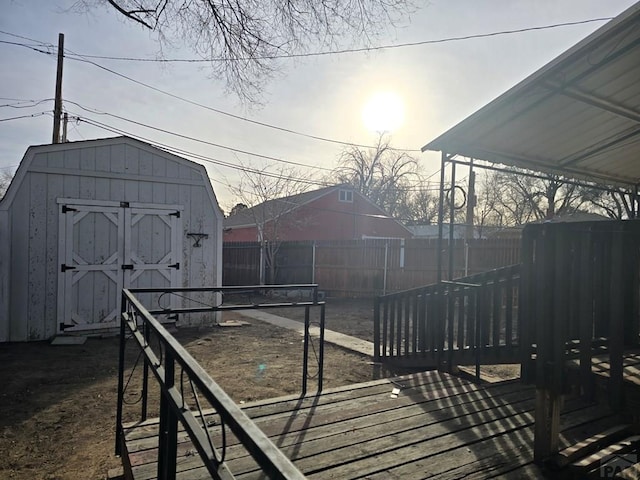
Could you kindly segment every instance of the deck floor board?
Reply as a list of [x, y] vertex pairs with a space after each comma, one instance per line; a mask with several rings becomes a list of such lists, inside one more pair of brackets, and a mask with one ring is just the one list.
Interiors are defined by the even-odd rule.
[[[258, 402], [242, 406], [245, 412], [295, 464], [308, 478], [369, 479], [475, 478], [487, 478], [497, 475], [513, 478], [542, 478], [542, 473], [532, 463], [534, 388], [515, 381], [479, 386], [462, 379], [436, 372], [424, 372], [391, 380], [380, 380], [336, 389], [302, 399], [292, 396]], [[155, 479], [157, 466], [157, 422], [150, 420], [141, 425], [130, 425], [125, 431], [128, 456], [134, 480]], [[564, 447], [614, 423], [618, 420], [601, 406], [589, 405], [579, 400], [568, 400], [563, 411], [561, 441]], [[231, 433], [227, 432], [226, 463], [239, 479], [265, 478], [254, 461]], [[193, 480], [210, 478], [189, 440], [182, 431], [178, 448], [178, 479]], [[209, 428], [215, 446], [221, 445], [220, 425]], [[390, 398], [391, 389], [397, 386], [403, 386], [398, 398]], [[214, 413], [209, 413], [207, 421], [217, 418]]]

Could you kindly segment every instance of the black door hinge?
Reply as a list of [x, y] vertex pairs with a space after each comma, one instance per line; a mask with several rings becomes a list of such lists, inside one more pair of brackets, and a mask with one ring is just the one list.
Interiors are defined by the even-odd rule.
[[78, 210], [76, 208], [70, 207], [66, 205], [62, 205], [62, 213], [74, 212]]
[[74, 266], [69, 266], [65, 264], [61, 264], [61, 272], [66, 272], [68, 270], [74, 270], [77, 268]]
[[178, 261], [177, 263], [169, 265], [168, 267], [170, 268], [174, 268], [178, 270], [180, 269], [180, 264]]
[[65, 329], [70, 328], [75, 326], [74, 324], [70, 324], [60, 323], [59, 325], [59, 329], [60, 331], [64, 331]]
[[176, 218], [180, 218], [181, 214], [180, 215], [180, 211], [175, 211], [177, 212], [170, 213], [169, 216], [175, 216]]
[[128, 208], [130, 207], [130, 203], [125, 201], [121, 201], [120, 203], [120, 207], [123, 208]]

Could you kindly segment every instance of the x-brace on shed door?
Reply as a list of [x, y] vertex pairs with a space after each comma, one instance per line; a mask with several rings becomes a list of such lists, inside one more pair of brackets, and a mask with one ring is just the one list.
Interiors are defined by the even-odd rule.
[[[66, 332], [88, 330], [99, 330], [116, 327], [120, 308], [122, 288], [163, 288], [179, 286], [180, 264], [182, 245], [182, 223], [179, 207], [160, 205], [84, 201], [64, 199], [60, 200], [59, 245], [60, 272], [59, 277], [58, 316], [59, 332]], [[149, 308], [173, 306], [174, 298], [163, 298], [146, 294], [139, 298]]]

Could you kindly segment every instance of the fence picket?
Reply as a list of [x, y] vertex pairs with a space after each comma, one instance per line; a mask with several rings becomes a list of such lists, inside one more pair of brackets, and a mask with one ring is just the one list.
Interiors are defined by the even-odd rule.
[[[276, 257], [276, 278], [270, 278], [270, 269], [266, 268], [268, 284], [318, 283], [320, 289], [333, 296], [373, 296], [435, 283], [437, 279], [437, 242], [432, 239], [406, 239], [403, 244], [400, 240], [365, 239], [348, 241], [316, 242], [314, 256], [314, 242], [281, 242]], [[495, 239], [455, 240], [453, 244], [455, 278], [479, 273], [519, 262], [520, 252], [520, 239]], [[229, 242], [223, 244], [223, 285], [228, 286], [255, 284], [260, 278], [260, 244], [256, 242]], [[404, 252], [404, 262], [401, 262], [401, 248]], [[385, 263], [385, 249], [387, 249], [387, 260]], [[468, 247], [468, 255], [464, 254]]]

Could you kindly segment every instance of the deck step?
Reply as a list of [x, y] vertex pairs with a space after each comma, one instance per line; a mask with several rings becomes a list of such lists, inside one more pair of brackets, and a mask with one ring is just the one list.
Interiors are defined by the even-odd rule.
[[[636, 463], [625, 468], [619, 473], [614, 477], [615, 479], [626, 480], [636, 480], [640, 479], [640, 463]], [[637, 454], [636, 455], [636, 460], [640, 460]]]
[[615, 426], [588, 438], [559, 452], [552, 460], [552, 465], [556, 468], [562, 468], [568, 465], [592, 454], [600, 450], [604, 447], [611, 444], [617, 440], [623, 438], [631, 433], [631, 425], [626, 424]]
[[640, 435], [633, 435], [625, 438], [607, 446], [581, 459], [570, 463], [570, 467], [572, 471], [580, 475], [580, 478], [600, 478], [603, 469], [611, 468], [611, 478], [616, 471], [616, 465], [621, 462], [627, 467], [632, 465], [631, 461], [627, 458], [627, 454], [634, 454], [640, 444]]

